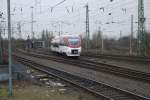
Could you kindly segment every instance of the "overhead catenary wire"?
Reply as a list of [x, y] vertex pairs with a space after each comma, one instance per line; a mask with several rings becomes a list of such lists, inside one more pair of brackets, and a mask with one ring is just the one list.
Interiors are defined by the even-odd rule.
[[[74, 7], [74, 11], [73, 13], [69, 13], [70, 10], [71, 11], [72, 4], [68, 5], [62, 5], [57, 7], [56, 10], [57, 11], [51, 12], [54, 14], [51, 14], [50, 9], [52, 6], [47, 5], [43, 5], [44, 9], [42, 9], [43, 13], [41, 11], [41, 15], [40, 13], [37, 13], [36, 16], [39, 21], [36, 22], [43, 23], [39, 19], [41, 18], [44, 13], [48, 15], [49, 13], [49, 17], [48, 19], [49, 21], [56, 20], [63, 20], [72, 22], [72, 24], [74, 23], [78, 24], [85, 23], [84, 20], [84, 9], [83, 5], [85, 4], [85, 1], [82, 1], [83, 6], [82, 4], [81, 6], [81, 2], [79, 6], [72, 6]], [[103, 19], [107, 18], [108, 20], [108, 22], [114, 21], [116, 23], [109, 24], [107, 25], [111, 25], [110, 26], [114, 24], [122, 25], [124, 24], [128, 25], [129, 19], [130, 18], [124, 18], [124, 14], [121, 14], [121, 15], [119, 18], [116, 10], [116, 9], [120, 10], [120, 13], [123, 7], [124, 8], [129, 12], [130, 12], [135, 9], [136, 11], [136, 8], [128, 7], [127, 8], [124, 6], [127, 6], [124, 4], [132, 5], [133, 0], [129, 0], [131, 1], [124, 1], [120, 3], [111, 2], [109, 3], [104, 3], [104, 7], [105, 7], [108, 9], [104, 12], [106, 17], [104, 18], [103, 18], [103, 14], [100, 13], [104, 13], [102, 11], [100, 12], [99, 8], [102, 6], [98, 6], [97, 9], [93, 10], [92, 7], [89, 6], [90, 12], [89, 10], [91, 21], [90, 19], [90, 23], [94, 23], [92, 22], [96, 20], [92, 20], [94, 19], [92, 18], [96, 15], [98, 17], [93, 18], [96, 19], [100, 18], [99, 19], [103, 20], [102, 24], [103, 22], [105, 25], [105, 19], [104, 21]], [[64, 12], [64, 15], [61, 14], [60, 16], [57, 15], [61, 12]], [[107, 15], [110, 11], [110, 14], [112, 11], [112, 15]], [[82, 20], [79, 22], [78, 20], [76, 23], [76, 19], [77, 21], [78, 19]], [[94, 1], [91, 1], [91, 4], [96, 4], [92, 2]], [[104, 2], [101, 2], [102, 0], [98, 2], [102, 3]], [[79, 8], [80, 11], [76, 10]], [[46, 26], [46, 21], [43, 22], [44, 23], [45, 23]], [[124, 23], [121, 21], [125, 21]], [[69, 11], [67, 11], [68, 8]], [[148, 2], [147, 0], [145, 1]], [[134, 5], [136, 6], [135, 3]], [[48, 9], [47, 11], [45, 10]], [[80, 5], [80, 9], [79, 7]], [[83, 14], [82, 12], [83, 10]], [[77, 27], [79, 27], [78, 25]], [[64, 9], [61, 9], [62, 8]], [[133, 9], [130, 9], [131, 8]], [[123, 10], [122, 12], [123, 13]]]

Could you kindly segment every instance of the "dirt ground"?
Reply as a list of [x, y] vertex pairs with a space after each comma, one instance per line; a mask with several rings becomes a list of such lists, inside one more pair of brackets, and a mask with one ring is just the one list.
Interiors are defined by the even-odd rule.
[[77, 88], [71, 87], [73, 88], [69, 87], [64, 88], [60, 87], [62, 88], [57, 87], [53, 87], [39, 86], [39, 85], [24, 81], [16, 81], [14, 82], [13, 93], [13, 97], [8, 97], [7, 86], [6, 82], [4, 85], [4, 83], [0, 85], [0, 100], [101, 100], [98, 97], [94, 96], [93, 96], [90, 94], [84, 91], [80, 90]]

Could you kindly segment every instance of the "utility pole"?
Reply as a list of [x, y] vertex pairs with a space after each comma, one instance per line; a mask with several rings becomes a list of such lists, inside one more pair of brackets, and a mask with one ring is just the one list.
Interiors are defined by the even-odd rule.
[[130, 42], [130, 49], [129, 54], [132, 55], [133, 51], [132, 47], [133, 45], [133, 15], [131, 15], [131, 29]]
[[33, 20], [33, 8], [35, 7], [31, 6], [31, 31], [33, 42], [34, 40], [34, 36], [33, 25], [34, 21]]
[[98, 36], [99, 40], [99, 43], [101, 40], [101, 45], [100, 50], [101, 48], [100, 52], [101, 50], [101, 54], [103, 54], [104, 45], [103, 44], [103, 36], [100, 25], [99, 27], [99, 33], [98, 34], [99, 38]]
[[145, 56], [145, 52], [146, 48], [145, 43], [145, 31], [144, 28], [145, 30], [144, 26], [145, 22], [144, 13], [144, 0], [138, 0], [138, 54], [141, 56]]
[[21, 22], [18, 22], [17, 26], [18, 25], [17, 29], [19, 33], [19, 38], [21, 39], [22, 38], [21, 29]]
[[11, 43], [11, 22], [10, 9], [10, 0], [7, 0], [7, 9], [8, 23], [8, 48], [9, 62], [9, 96], [12, 96], [12, 56]]
[[122, 37], [122, 31], [120, 29], [120, 41]]
[[3, 59], [2, 54], [2, 41], [1, 34], [2, 30], [1, 29], [1, 25], [0, 28], [0, 64], [4, 63], [3, 62], [3, 60], [2, 57]]
[[104, 44], [103, 37], [103, 33], [101, 31], [101, 54], [103, 54], [104, 48]]
[[[99, 30], [97, 25], [97, 34], [96, 34], [97, 36], [96, 36], [96, 55], [98, 53], [98, 40], [99, 40], [98, 34], [99, 35]], [[98, 25], [98, 24], [97, 24]]]
[[89, 39], [90, 41], [89, 35], [90, 31], [89, 30], [89, 8], [87, 3], [86, 8], [86, 49], [88, 52], [89, 46]]
[[[3, 59], [2, 54], [2, 43], [1, 32], [2, 32], [1, 23], [0, 24], [0, 63], [1, 65], [3, 61], [2, 57]], [[2, 17], [3, 13], [0, 12], [0, 20]], [[2, 21], [1, 20], [1, 22], [2, 22]]]
[[59, 30], [59, 36], [63, 34], [62, 33], [61, 29], [62, 27], [61, 28], [62, 24], [61, 22], [62, 21], [58, 22]]

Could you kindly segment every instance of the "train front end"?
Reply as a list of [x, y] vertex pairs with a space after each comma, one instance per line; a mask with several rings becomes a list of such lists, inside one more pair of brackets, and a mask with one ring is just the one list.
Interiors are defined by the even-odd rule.
[[67, 56], [74, 57], [79, 57], [81, 53], [81, 38], [78, 36], [79, 37], [75, 36], [71, 36], [73, 37], [68, 37], [67, 40], [67, 48], [66, 52], [65, 52]]

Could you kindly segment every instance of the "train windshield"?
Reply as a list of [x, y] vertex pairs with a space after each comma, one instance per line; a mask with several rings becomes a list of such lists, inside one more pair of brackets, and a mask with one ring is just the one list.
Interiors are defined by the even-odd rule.
[[80, 41], [78, 38], [71, 38], [73, 39], [69, 39], [69, 44], [73, 46], [75, 46], [79, 45]]

